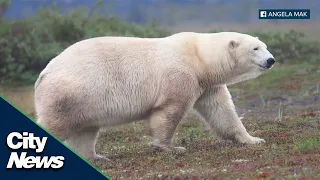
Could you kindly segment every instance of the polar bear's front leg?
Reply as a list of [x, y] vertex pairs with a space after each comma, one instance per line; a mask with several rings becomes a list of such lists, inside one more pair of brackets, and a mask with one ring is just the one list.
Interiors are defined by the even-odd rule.
[[185, 113], [185, 108], [182, 108], [182, 105], [170, 105], [162, 109], [161, 107], [161, 109], [154, 112], [153, 113], [150, 118], [150, 126], [153, 140], [152, 141], [152, 145], [157, 149], [163, 150], [167, 152], [171, 152], [172, 151], [176, 152], [181, 153], [185, 152], [187, 150], [183, 147], [175, 147], [173, 146], [171, 141], [174, 134], [174, 132], [177, 126]]
[[246, 130], [237, 114], [229, 92], [226, 85], [221, 85], [223, 86], [216, 87], [206, 91], [203, 95], [199, 98], [194, 107], [204, 118], [210, 125], [210, 126], [218, 135], [224, 139], [227, 139], [239, 142], [241, 143], [254, 144], [265, 142], [263, 139], [256, 137], [251, 136]]

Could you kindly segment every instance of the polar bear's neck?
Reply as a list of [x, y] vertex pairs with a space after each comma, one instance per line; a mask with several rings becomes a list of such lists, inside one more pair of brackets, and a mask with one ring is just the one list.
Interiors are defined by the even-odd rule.
[[225, 37], [221, 37], [216, 35], [203, 33], [180, 33], [169, 38], [176, 39], [179, 43], [174, 45], [173, 47], [184, 55], [183, 58], [190, 66], [195, 71], [201, 86], [215, 86], [225, 84], [232, 84], [236, 83], [256, 77], [260, 75], [258, 72], [251, 72], [247, 69], [245, 69], [236, 66], [236, 62], [234, 58], [230, 54], [228, 48], [229, 39], [226, 40]]
[[239, 75], [235, 75], [234, 78], [232, 78], [225, 84], [229, 85], [238, 83], [244, 81], [258, 77], [260, 74], [261, 76], [261, 72], [255, 71], [251, 71], [253, 72], [247, 72]]
[[242, 68], [237, 66], [235, 58], [237, 57], [232, 57], [229, 52], [227, 48], [228, 47], [229, 39], [224, 39], [225, 37], [219, 38], [221, 37], [209, 34], [199, 34], [197, 40], [195, 44], [198, 54], [199, 62], [204, 64], [205, 70], [202, 75], [202, 79], [200, 78], [203, 85], [208, 86], [213, 86], [225, 84], [233, 84], [260, 76], [261, 72], [257, 71], [252, 71], [246, 67]]
[[[220, 39], [219, 36], [215, 36], [210, 34], [199, 34], [196, 40], [195, 45], [195, 49], [197, 49], [198, 54], [197, 56], [199, 60], [203, 65], [205, 70], [200, 78], [201, 83], [206, 86], [214, 86], [218, 85], [227, 84], [230, 82], [234, 82], [234, 78], [244, 74], [244, 72], [240, 72], [236, 67], [236, 62], [232, 56], [231, 58], [229, 51], [225, 48], [229, 46], [228, 45], [227, 41]], [[237, 81], [244, 78], [244, 76], [242, 76], [237, 79]]]

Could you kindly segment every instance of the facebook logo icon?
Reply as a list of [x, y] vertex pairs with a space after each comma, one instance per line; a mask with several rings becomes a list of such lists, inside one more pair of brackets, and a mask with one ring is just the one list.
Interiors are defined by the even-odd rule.
[[265, 11], [260, 11], [260, 17], [267, 17], [267, 12]]
[[259, 11], [258, 15], [259, 19], [310, 19], [310, 9], [259, 9]]

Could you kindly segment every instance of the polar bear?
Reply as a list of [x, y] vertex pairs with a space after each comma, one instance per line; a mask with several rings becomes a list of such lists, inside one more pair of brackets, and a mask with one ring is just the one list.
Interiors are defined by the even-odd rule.
[[237, 114], [227, 86], [231, 84], [257, 77], [265, 70], [270, 69], [275, 62], [273, 55], [267, 50], [267, 46], [256, 37], [236, 32], [206, 33], [183, 32], [162, 38], [107, 37], [98, 37], [85, 40], [75, 43], [51, 60], [39, 76], [35, 84], [35, 105], [37, 117], [37, 122], [77, 152], [90, 161], [108, 159], [96, 154], [95, 145], [98, 132], [101, 127], [117, 125], [140, 120], [148, 120], [153, 138], [152, 145], [166, 151], [185, 151], [184, 147], [174, 147], [170, 141], [179, 122], [190, 109], [196, 110], [208, 123], [214, 132], [223, 138], [242, 143], [253, 144], [265, 142], [263, 139], [249, 135]]

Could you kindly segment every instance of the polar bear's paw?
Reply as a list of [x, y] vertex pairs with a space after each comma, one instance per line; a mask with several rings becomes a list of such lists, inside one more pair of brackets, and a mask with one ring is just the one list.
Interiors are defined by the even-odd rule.
[[237, 141], [244, 144], [259, 144], [267, 142], [263, 139], [258, 137], [248, 136], [244, 138], [237, 138]]
[[178, 154], [182, 153], [181, 154], [186, 152], [186, 148], [182, 147], [174, 147], [173, 150], [175, 153], [180, 153]]
[[153, 150], [167, 152], [172, 153], [176, 153], [181, 154], [186, 152], [186, 148], [182, 147], [176, 147], [163, 145], [157, 144], [152, 144]]
[[111, 160], [106, 157], [105, 157], [101, 155], [95, 155], [95, 156], [89, 159], [89, 162], [96, 166], [97, 167], [101, 169], [104, 168], [106, 168], [106, 166]]
[[257, 144], [263, 143], [267, 142], [263, 139], [258, 137], [251, 137], [249, 141], [245, 143], [250, 144]]
[[95, 163], [103, 163], [108, 162], [111, 160], [106, 157], [101, 155], [95, 155], [92, 159], [91, 157], [91, 161]]

